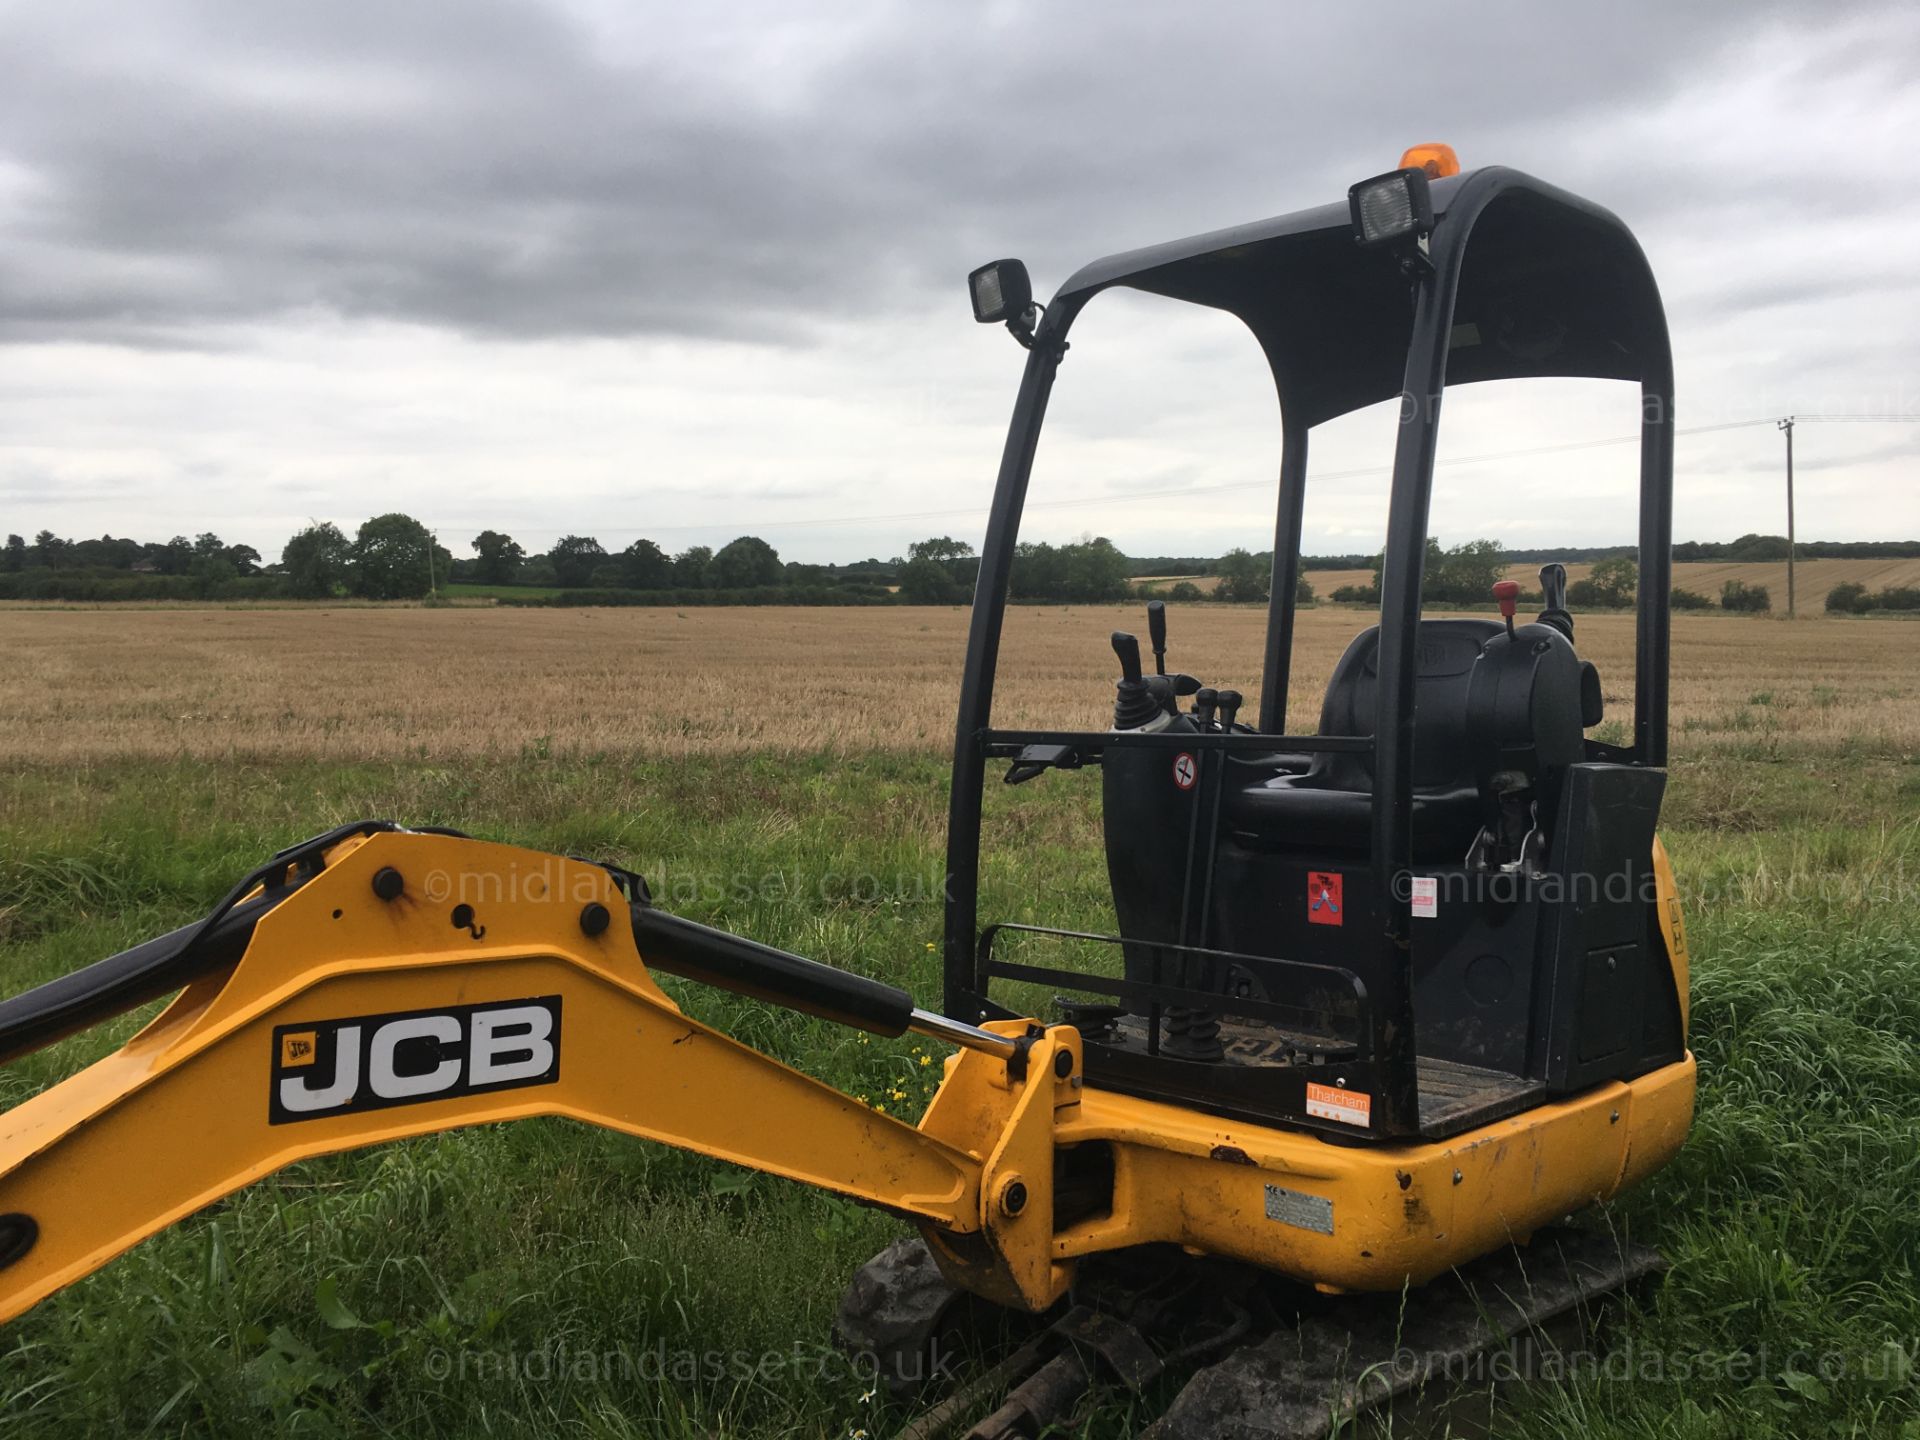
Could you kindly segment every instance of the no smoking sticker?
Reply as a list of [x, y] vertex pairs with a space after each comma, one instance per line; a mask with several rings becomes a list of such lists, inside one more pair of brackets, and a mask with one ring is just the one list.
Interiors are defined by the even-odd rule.
[[1343, 875], [1331, 872], [1308, 872], [1307, 883], [1308, 921], [1313, 924], [1340, 926], [1344, 925], [1344, 905]]
[[1184, 791], [1193, 788], [1197, 778], [1197, 764], [1193, 755], [1182, 751], [1173, 761], [1173, 779], [1178, 788]]

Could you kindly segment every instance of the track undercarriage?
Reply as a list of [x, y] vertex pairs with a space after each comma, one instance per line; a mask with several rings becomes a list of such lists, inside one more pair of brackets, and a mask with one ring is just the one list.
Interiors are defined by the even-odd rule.
[[[1064, 1306], [1016, 1334], [1005, 1316], [950, 1285], [920, 1238], [899, 1240], [860, 1268], [844, 1297], [834, 1333], [841, 1347], [871, 1365], [893, 1398], [920, 1408], [894, 1435], [898, 1440], [1008, 1440], [1042, 1435], [1108, 1403], [1134, 1416], [1129, 1432], [1145, 1440], [1316, 1440], [1366, 1417], [1432, 1413], [1485, 1402], [1497, 1381], [1568, 1367], [1584, 1353], [1603, 1302], [1664, 1268], [1656, 1251], [1603, 1233], [1557, 1228], [1485, 1257], [1427, 1285], [1397, 1294], [1324, 1295], [1242, 1266], [1188, 1255], [1174, 1246], [1116, 1253], [1084, 1267]], [[955, 1373], [960, 1355], [981, 1361], [970, 1377]]]

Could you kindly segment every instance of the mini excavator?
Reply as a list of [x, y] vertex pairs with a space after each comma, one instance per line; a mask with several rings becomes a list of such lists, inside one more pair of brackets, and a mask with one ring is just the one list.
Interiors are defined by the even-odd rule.
[[[0, 1063], [169, 994], [173, 1001], [122, 1048], [0, 1117], [0, 1319], [10, 1318], [227, 1193], [305, 1158], [485, 1122], [557, 1114], [718, 1157], [884, 1208], [913, 1229], [852, 1277], [835, 1333], [902, 1383], [962, 1310], [1040, 1317], [1017, 1349], [912, 1421], [908, 1434], [1037, 1435], [1097, 1390], [1173, 1396], [1147, 1434], [1310, 1436], [1518, 1336], [1551, 1326], [1659, 1267], [1653, 1252], [1568, 1216], [1644, 1180], [1677, 1153], [1691, 1122], [1696, 1072], [1686, 1045], [1688, 954], [1673, 874], [1656, 834], [1667, 750], [1673, 393], [1666, 324], [1652, 273], [1630, 231], [1607, 210], [1510, 169], [1460, 170], [1447, 146], [1421, 146], [1339, 203], [1098, 260], [1038, 305], [1019, 261], [990, 263], [969, 277], [976, 319], [1007, 326], [1028, 354], [997, 481], [972, 612], [952, 771], [941, 1011], [922, 1010], [906, 991], [665, 913], [631, 871], [383, 821], [349, 825], [273, 855], [201, 920], [0, 1003]], [[992, 725], [994, 675], [1019, 524], [1046, 404], [1079, 311], [1116, 286], [1226, 311], [1249, 327], [1271, 366], [1283, 423], [1270, 606], [1257, 713], [1242, 719], [1240, 693], [1166, 671], [1165, 609], [1149, 611], [1152, 675], [1133, 635], [1112, 637], [1120, 669], [1111, 729], [1021, 732]], [[1423, 619], [1420, 595], [1441, 397], [1447, 385], [1541, 376], [1622, 379], [1640, 388], [1639, 583], [1630, 743], [1601, 742], [1601, 677], [1577, 652], [1561, 568], [1545, 569], [1539, 618], [1522, 621], [1514, 583], [1495, 586], [1499, 617]], [[1379, 615], [1333, 669], [1314, 734], [1285, 734], [1310, 431], [1319, 423], [1399, 397]], [[1000, 763], [1008, 783], [1097, 767], [1116, 935], [981, 922], [979, 874], [984, 785]], [[955, 1047], [917, 1126], [881, 1113], [685, 1015], [653, 975], [669, 973], [890, 1037], [912, 1031]], [[1046, 941], [1112, 964], [1035, 964]]]

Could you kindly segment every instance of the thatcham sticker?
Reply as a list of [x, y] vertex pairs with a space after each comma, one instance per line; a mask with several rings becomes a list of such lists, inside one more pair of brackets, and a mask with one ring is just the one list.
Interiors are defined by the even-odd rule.
[[1310, 1116], [1362, 1127], [1371, 1125], [1371, 1095], [1308, 1081], [1306, 1088], [1306, 1113]]
[[561, 997], [556, 995], [408, 1012], [318, 1020], [276, 1027], [273, 1036], [269, 1121], [278, 1124], [498, 1090], [555, 1083], [560, 1075]]

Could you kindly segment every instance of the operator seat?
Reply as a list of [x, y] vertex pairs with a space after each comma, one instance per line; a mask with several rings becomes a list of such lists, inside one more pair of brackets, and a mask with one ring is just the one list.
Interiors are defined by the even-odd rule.
[[[1477, 659], [1488, 642], [1505, 633], [1504, 624], [1489, 618], [1421, 620], [1418, 631], [1414, 718], [1412, 845], [1416, 862], [1460, 863], [1484, 823], [1479, 778], [1485, 767], [1479, 752], [1494, 741], [1479, 728], [1469, 697]], [[1230, 767], [1225, 792], [1225, 826], [1250, 848], [1295, 850], [1344, 857], [1366, 855], [1371, 843], [1373, 756], [1369, 753], [1319, 753], [1304, 773], [1274, 775], [1255, 760]], [[1375, 625], [1357, 636], [1334, 669], [1322, 708], [1319, 730], [1324, 735], [1371, 736], [1375, 729], [1380, 630]], [[1580, 736], [1577, 713], [1570, 742], [1577, 758]], [[1559, 756], [1567, 753], [1568, 736], [1549, 747]]]

